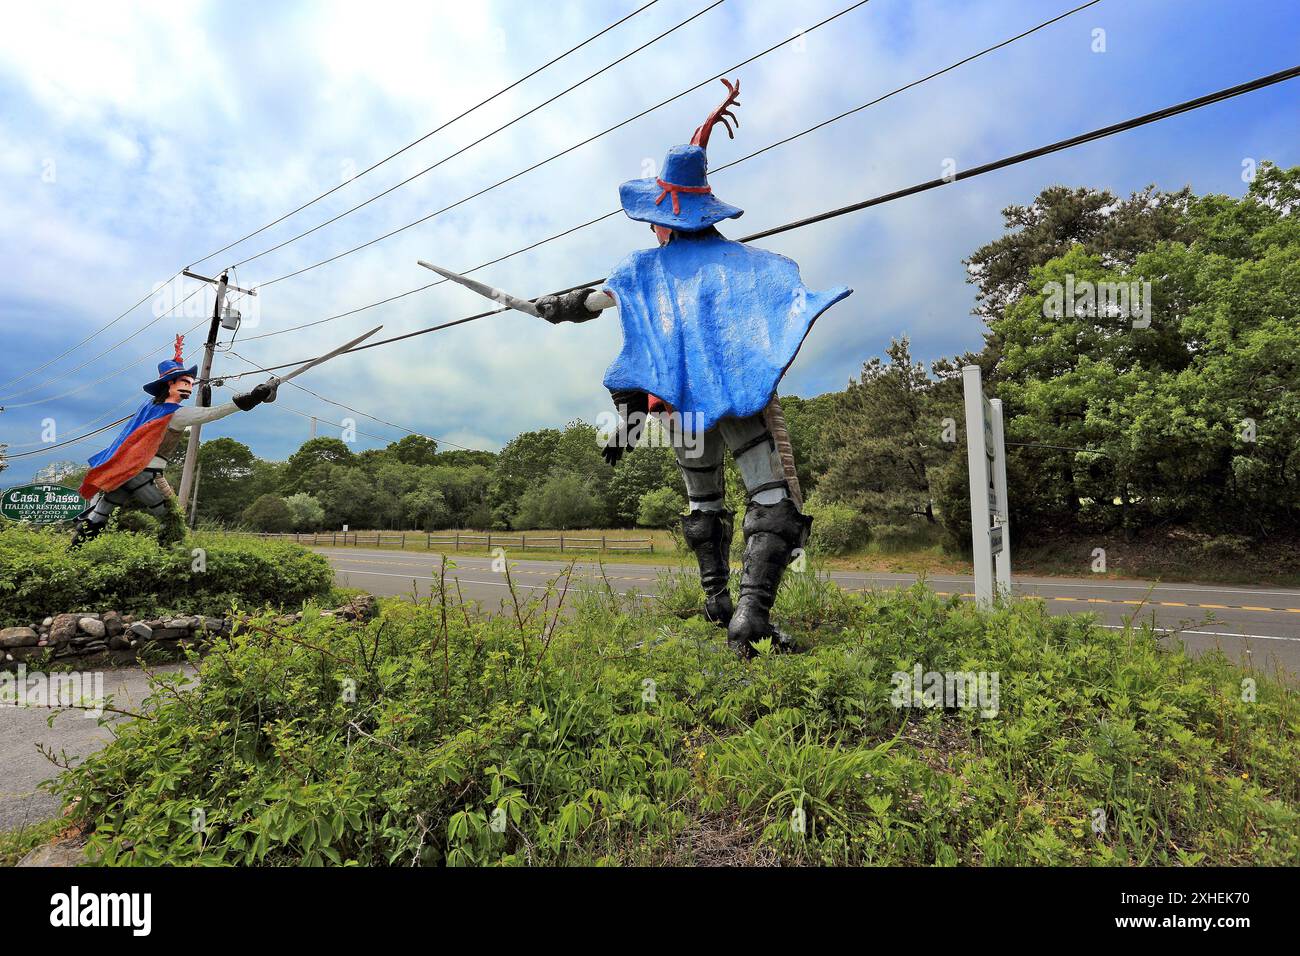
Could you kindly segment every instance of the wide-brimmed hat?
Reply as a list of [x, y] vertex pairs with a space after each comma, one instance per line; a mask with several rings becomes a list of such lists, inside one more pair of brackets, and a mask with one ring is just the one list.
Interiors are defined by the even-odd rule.
[[667, 152], [661, 176], [628, 181], [619, 186], [622, 209], [629, 218], [680, 231], [699, 231], [724, 220], [741, 216], [744, 211], [715, 197], [707, 180], [707, 145], [712, 127], [721, 122], [730, 137], [735, 138], [727, 119], [739, 125], [730, 107], [738, 104], [739, 81], [734, 84], [722, 79], [730, 92], [724, 101], [695, 132], [689, 145], [675, 146]]
[[664, 162], [662, 176], [629, 181], [620, 185], [620, 198], [623, 210], [632, 219], [683, 231], [699, 231], [724, 220], [741, 216], [743, 210], [714, 197], [706, 178], [707, 166], [706, 152], [701, 146], [683, 145], [669, 149]]
[[158, 378], [144, 385], [143, 390], [156, 398], [167, 394], [171, 382], [186, 376], [193, 378], [197, 376], [198, 370], [197, 365], [186, 368], [182, 360], [183, 336], [177, 334], [175, 342], [175, 353], [173, 359], [166, 360], [158, 364]]

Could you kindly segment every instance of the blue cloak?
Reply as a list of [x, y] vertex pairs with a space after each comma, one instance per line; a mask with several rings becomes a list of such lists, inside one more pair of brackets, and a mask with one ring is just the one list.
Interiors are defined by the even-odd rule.
[[658, 396], [678, 411], [702, 414], [702, 428], [709, 429], [721, 418], [750, 416], [764, 410], [819, 314], [852, 292], [843, 286], [824, 292], [809, 291], [802, 283], [797, 264], [789, 258], [713, 235], [675, 239], [664, 246], [634, 252], [621, 262], [606, 281], [605, 288], [615, 296], [623, 333], [623, 349], [606, 374], [603, 385], [612, 390], [639, 390]]

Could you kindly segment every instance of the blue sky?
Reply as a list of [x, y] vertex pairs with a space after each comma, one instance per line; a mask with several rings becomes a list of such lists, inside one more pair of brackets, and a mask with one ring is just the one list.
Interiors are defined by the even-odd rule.
[[[208, 291], [194, 296], [190, 315], [154, 317], [173, 300], [150, 291], [174, 272], [365, 168], [641, 4], [637, 0], [559, 4], [501, 3], [25, 4], [10, 8], [0, 43], [0, 398], [0, 438], [14, 452], [42, 451], [43, 432], [61, 441], [128, 413], [176, 334], [200, 323], [212, 304]], [[948, 158], [965, 168], [1293, 65], [1300, 60], [1300, 7], [1288, 0], [1108, 0], [943, 77], [711, 177], [717, 195], [747, 211], [723, 230], [733, 237], [936, 177]], [[1104, 187], [1124, 195], [1147, 185], [1240, 195], [1244, 159], [1300, 164], [1297, 80], [1186, 116], [759, 243], [796, 259], [812, 288], [849, 284], [856, 294], [821, 318], [781, 390], [806, 395], [839, 388], [894, 337], [907, 334], [926, 360], [979, 347], [982, 335], [961, 258], [1001, 232], [1001, 209], [1055, 183]], [[338, 321], [255, 339], [426, 284], [417, 257], [464, 270], [616, 208], [619, 182], [655, 171], [667, 147], [684, 142], [725, 91], [715, 83], [401, 235], [264, 289], [233, 351], [262, 365], [309, 357], [382, 322], [388, 336], [483, 310], [482, 299], [444, 285]], [[494, 449], [521, 430], [596, 418], [609, 404], [599, 380], [619, 348], [617, 320], [611, 313], [580, 327], [557, 327], [513, 313], [339, 359], [300, 380], [317, 394], [457, 445]], [[306, 238], [237, 268], [241, 285], [262, 283], [327, 258], [460, 199], [595, 133], [842, 9], [850, 0], [728, 0], [683, 28], [441, 167]], [[715, 136], [709, 152], [714, 168], [1068, 10], [1064, 0], [875, 0], [742, 69], [738, 139]], [[708, 5], [709, 0], [662, 0], [589, 46], [292, 218], [198, 267], [209, 274], [316, 225], [450, 154]], [[647, 227], [618, 216], [476, 273], [483, 280], [529, 297], [605, 273], [629, 250], [650, 244]], [[309, 435], [307, 416], [357, 419], [359, 451], [405, 433], [287, 388], [276, 406], [223, 420], [203, 436], [233, 435], [265, 458], [283, 458]], [[0, 484], [18, 483], [49, 460], [85, 459], [111, 436], [15, 461]], [[39, 374], [13, 380], [85, 338], [143, 296], [144, 304]], [[250, 368], [222, 352], [218, 373]], [[202, 329], [187, 339], [187, 357], [198, 358]]]

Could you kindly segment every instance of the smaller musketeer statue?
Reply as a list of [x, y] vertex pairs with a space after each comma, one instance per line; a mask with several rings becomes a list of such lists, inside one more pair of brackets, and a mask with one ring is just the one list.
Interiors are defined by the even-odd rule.
[[171, 543], [184, 539], [184, 519], [175, 501], [175, 495], [163, 474], [184, 433], [192, 425], [210, 423], [238, 411], [247, 411], [264, 402], [274, 402], [280, 380], [273, 378], [223, 404], [211, 407], [184, 407], [194, 388], [197, 366], [185, 367], [182, 360], [183, 336], [176, 336], [174, 358], [158, 364], [158, 377], [142, 387], [151, 396], [127, 423], [112, 444], [89, 459], [90, 468], [79, 489], [82, 496], [91, 500], [89, 507], [75, 519], [74, 548], [100, 534], [116, 508], [133, 502], [161, 521], [160, 543]]
[[[624, 345], [603, 379], [624, 420], [604, 451], [610, 465], [635, 444], [647, 413], [658, 415], [669, 434], [698, 439], [673, 441], [689, 500], [689, 512], [681, 518], [684, 538], [696, 556], [706, 596], [706, 617], [727, 630], [729, 646], [744, 659], [753, 655], [755, 642], [770, 639], [775, 650], [795, 650], [793, 641], [770, 622], [769, 615], [783, 574], [795, 551], [805, 545], [811, 522], [792, 493], [793, 461], [788, 469], [775, 433], [783, 430], [775, 390], [819, 315], [852, 292], [846, 286], [820, 292], [804, 287], [795, 261], [721, 236], [716, 225], [743, 212], [715, 197], [708, 182], [706, 151], [712, 129], [720, 123], [730, 135], [740, 84], [723, 80], [729, 95], [695, 132], [690, 143], [670, 148], [659, 176], [625, 182], [620, 188], [621, 206], [628, 218], [650, 224], [658, 247], [635, 251], [619, 263], [600, 290], [585, 288], [528, 302], [425, 262], [419, 263], [506, 304], [553, 322], [587, 322], [605, 308], [617, 307]], [[733, 603], [729, 587], [733, 513], [725, 507], [724, 451], [731, 451], [746, 489], [743, 560], [738, 602]]]

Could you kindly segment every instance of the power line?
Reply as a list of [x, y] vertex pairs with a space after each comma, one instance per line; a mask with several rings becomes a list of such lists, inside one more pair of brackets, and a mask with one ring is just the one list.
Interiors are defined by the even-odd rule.
[[361, 171], [345, 182], [338, 184], [259, 228], [192, 263], [191, 268], [236, 246], [287, 219], [364, 176], [511, 90], [555, 64], [654, 5], [659, 0], [650, 0], [645, 4], [521, 77], [496, 92]]
[[[111, 407], [108, 411], [67, 430], [74, 433], [82, 430], [111, 415], [116, 413], [123, 408], [129, 405], [139, 403], [134, 396]], [[11, 448], [33, 448], [37, 446], [45, 446], [49, 443], [42, 441], [33, 441], [6, 445]]]
[[721, 5], [726, 0], [714, 0], [709, 5], [670, 28], [530, 109], [463, 147], [454, 151], [431, 165], [361, 202], [310, 228], [252, 255], [238, 261], [235, 265], [246, 264], [278, 250], [344, 218], [354, 212], [412, 182], [540, 110], [690, 23], [699, 17]]
[[[639, 7], [506, 86], [358, 173], [347, 181], [337, 185], [261, 227], [192, 263], [190, 268], [219, 254], [274, 226], [376, 169], [454, 123], [506, 93], [653, 6], [659, 0], [650, 0]], [[152, 290], [125, 311], [72, 346], [43, 363], [0, 386], [0, 392], [36, 374], [80, 348], [127, 316], [155, 294]], [[169, 283], [182, 274], [178, 270], [164, 284]]]
[[5, 455], [4, 460], [9, 461], [43, 455], [52, 450], [82, 442], [100, 433], [127, 422], [132, 416], [127, 416], [103, 426], [81, 436], [58, 443], [49, 445], [45, 448], [15, 455]]
[[[65, 371], [54, 379], [45, 381], [9, 396], [4, 401], [8, 407], [22, 407], [50, 400], [44, 399], [17, 405], [9, 404], [10, 400], [36, 391], [53, 381], [57, 381], [68, 378], [123, 345], [179, 308], [207, 286], [200, 285], [173, 306], [118, 342], [72, 369]], [[160, 349], [149, 354], [164, 350]]]
[[[30, 407], [69, 397], [117, 376], [160, 354], [164, 354], [171, 349], [171, 344], [163, 347], [153, 349], [139, 356], [130, 362], [120, 366], [101, 378], [82, 384], [65, 392], [52, 396], [48, 396], [26, 402], [14, 404], [6, 404], [3, 408], [10, 409]], [[209, 321], [204, 319], [181, 334], [187, 336]]]
[[[0, 386], [0, 390], [6, 389], [43, 370], [79, 348], [115, 324], [150, 298], [154, 293], [153, 289], [151, 291], [122, 313], [108, 323], [96, 330], [76, 344], [38, 366]], [[177, 272], [166, 281], [169, 283], [181, 274]]]
[[[1022, 32], [918, 79], [889, 91], [869, 101], [761, 148], [710, 171], [714, 175], [780, 146], [787, 144], [905, 91], [943, 75], [963, 65], [1017, 41], [1102, 1], [1089, 1]], [[447, 279], [438, 279], [415, 288], [360, 307], [310, 322], [249, 337], [246, 342], [301, 330], [350, 316], [445, 283]], [[622, 209], [616, 208], [597, 217], [463, 271], [467, 275], [581, 230], [618, 215]]]
[[[1047, 145], [953, 174], [949, 177], [936, 179], [751, 234], [736, 241], [749, 242], [805, 227], [952, 183], [971, 178], [1079, 145], [1094, 141], [1276, 84], [1300, 76], [1300, 65], [1256, 79]], [[347, 351], [356, 352], [404, 340], [509, 311], [508, 306], [494, 309], [388, 338], [365, 343]], [[598, 278], [571, 286], [556, 293], [571, 291], [599, 284], [605, 278]], [[268, 367], [265, 371], [296, 366], [304, 360]], [[231, 378], [253, 373], [239, 373]]]
[[846, 8], [742, 61], [687, 88], [632, 116], [509, 176], [407, 224], [323, 260], [263, 282], [260, 286], [265, 287], [303, 274], [348, 256], [424, 223], [548, 164], [647, 115], [680, 98], [703, 87], [727, 74], [803, 37], [842, 16], [866, 4], [871, 0], [858, 0]]
[[[467, 451], [476, 451], [480, 450], [461, 445], [442, 438], [413, 430], [324, 396], [306, 387], [295, 381], [285, 383], [327, 403], [404, 432]], [[258, 371], [270, 373], [255, 362], [232, 350], [227, 350], [228, 353]]]

